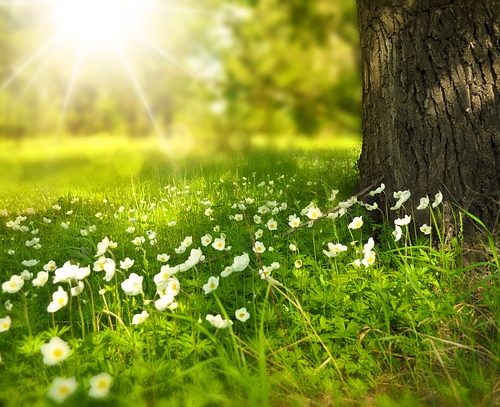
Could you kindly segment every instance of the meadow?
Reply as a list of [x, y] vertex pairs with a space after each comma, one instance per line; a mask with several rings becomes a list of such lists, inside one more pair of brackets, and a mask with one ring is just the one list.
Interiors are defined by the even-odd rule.
[[[482, 238], [473, 248], [464, 245], [459, 234], [450, 239], [444, 233], [439, 191], [432, 191], [420, 202], [427, 224], [415, 224], [414, 214], [404, 210], [410, 191], [401, 191], [397, 197], [386, 196], [381, 184], [358, 195], [356, 161], [359, 154], [359, 143], [297, 140], [294, 147], [276, 142], [258, 142], [224, 153], [207, 141], [194, 149], [187, 148], [185, 139], [158, 144], [156, 140], [99, 137], [91, 138], [0, 142], [0, 284], [0, 406], [82, 405], [121, 406], [317, 406], [345, 405], [396, 406], [488, 406], [500, 403], [499, 358], [499, 259], [493, 236], [475, 219]], [[372, 203], [375, 196], [390, 200], [397, 222], [374, 222], [370, 214], [380, 212]], [[470, 215], [456, 210], [457, 219]]]

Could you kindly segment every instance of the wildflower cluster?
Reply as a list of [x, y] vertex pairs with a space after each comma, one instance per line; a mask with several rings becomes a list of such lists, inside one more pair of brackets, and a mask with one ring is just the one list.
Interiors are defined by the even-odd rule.
[[[229, 202], [226, 196], [203, 196], [203, 191], [194, 191], [188, 186], [166, 186], [158, 199], [137, 202], [132, 205], [114, 204], [107, 198], [89, 220], [82, 210], [83, 200], [53, 204], [41, 216], [32, 211], [12, 217], [7, 209], [0, 212], [13, 243], [6, 251], [10, 256], [13, 273], [4, 277], [1, 286], [7, 315], [0, 317], [0, 334], [5, 335], [30, 324], [22, 317], [32, 318], [42, 310], [48, 315], [46, 331], [70, 323], [74, 343], [89, 333], [99, 335], [102, 330], [118, 331], [130, 338], [163, 326], [162, 335], [177, 335], [174, 318], [189, 320], [193, 326], [204, 325], [203, 329], [231, 337], [251, 330], [252, 320], [267, 315], [256, 305], [268, 301], [266, 295], [297, 286], [301, 275], [313, 276], [317, 268], [330, 272], [340, 265], [352, 272], [370, 273], [378, 262], [381, 244], [370, 228], [366, 211], [378, 210], [377, 204], [365, 203], [362, 196], [339, 200], [339, 191], [333, 190], [321, 199], [285, 201], [295, 181], [282, 175], [257, 182], [255, 174], [233, 182], [231, 186], [237, 192]], [[101, 372], [90, 378], [77, 374], [53, 378], [46, 394], [55, 401], [63, 402], [80, 388], [87, 387], [89, 398], [108, 397], [114, 379], [109, 373]], [[62, 366], [79, 351], [54, 334], [40, 349], [45, 366]], [[413, 218], [402, 211], [411, 195], [409, 191], [394, 192], [395, 201], [390, 210], [403, 212], [394, 222], [393, 234], [395, 242], [401, 240]], [[56, 229], [67, 236], [65, 243], [72, 250], [59, 250], [49, 235]], [[443, 199], [439, 192], [431, 205], [428, 196], [421, 199], [417, 210], [435, 209]], [[432, 228], [425, 223], [418, 228], [424, 236], [431, 234]], [[368, 198], [385, 192], [383, 184], [369, 193]], [[197, 341], [197, 335], [181, 332], [183, 340]], [[198, 219], [202, 227], [190, 229], [192, 219]], [[193, 352], [198, 352], [197, 342], [187, 347]], [[25, 314], [11, 308], [25, 306]], [[183, 214], [174, 215], [180, 206]], [[220, 186], [228, 182], [220, 179]]]

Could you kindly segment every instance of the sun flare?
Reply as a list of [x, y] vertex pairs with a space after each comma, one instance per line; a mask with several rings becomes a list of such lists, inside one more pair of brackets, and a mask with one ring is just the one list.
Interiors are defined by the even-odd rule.
[[147, 1], [135, 0], [58, 0], [55, 4], [53, 12], [53, 21], [55, 33], [58, 38], [70, 45], [90, 51], [120, 47], [124, 46], [136, 35], [142, 31], [147, 7]]

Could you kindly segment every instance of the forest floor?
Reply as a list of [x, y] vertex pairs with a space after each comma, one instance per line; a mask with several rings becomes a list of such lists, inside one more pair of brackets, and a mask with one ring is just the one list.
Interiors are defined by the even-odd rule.
[[[415, 406], [499, 405], [500, 401], [499, 258], [492, 237], [484, 229], [480, 260], [472, 264], [458, 238], [446, 242], [442, 232], [439, 191], [429, 191], [428, 224], [415, 226], [403, 203], [398, 210], [399, 225], [374, 223], [370, 217], [372, 195], [356, 196], [358, 146], [356, 142], [328, 143], [302, 140], [298, 149], [276, 142], [257, 142], [223, 154], [211, 145], [190, 149], [182, 142], [159, 145], [156, 141], [107, 138], [20, 142], [0, 141], [0, 307], [0, 406], [74, 405], [147, 406], [322, 406], [334, 405]], [[379, 187], [371, 192], [394, 203]]]

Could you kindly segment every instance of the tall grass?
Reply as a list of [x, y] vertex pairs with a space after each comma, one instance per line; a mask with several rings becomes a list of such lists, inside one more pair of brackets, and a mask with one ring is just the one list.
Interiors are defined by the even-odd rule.
[[[9, 165], [17, 170], [3, 174], [1, 238], [0, 283], [22, 274], [25, 284], [17, 293], [1, 293], [2, 317], [10, 316], [13, 325], [0, 334], [0, 398], [6, 406], [53, 404], [47, 392], [56, 377], [75, 377], [79, 388], [64, 401], [68, 405], [227, 405], [261, 406], [346, 405], [492, 405], [499, 401], [498, 256], [494, 239], [475, 218], [485, 237], [480, 257], [471, 261], [458, 237], [447, 243], [442, 235], [441, 206], [428, 211], [432, 231], [430, 237], [418, 231], [420, 225], [403, 226], [404, 234], [396, 243], [390, 223], [374, 224], [364, 206], [347, 200], [355, 187], [357, 149], [270, 150], [267, 146], [234, 155], [197, 154], [179, 160], [146, 141], [129, 143], [108, 139], [93, 145], [88, 141], [34, 149], [24, 148]], [[45, 285], [36, 288], [32, 282], [51, 259], [61, 268], [66, 261], [91, 268], [82, 292], [53, 314], [46, 311], [59, 284], [68, 292], [77, 282], [53, 284], [54, 270]], [[163, 265], [156, 256], [166, 252], [171, 267], [185, 262], [192, 249], [200, 247], [206, 257], [186, 271], [175, 274], [182, 290], [175, 297], [177, 309], [158, 311], [154, 305], [159, 296], [154, 280]], [[69, 344], [72, 355], [53, 367], [42, 362], [41, 346], [57, 335]], [[118, 245], [103, 254], [117, 265], [111, 281], [104, 281], [104, 271], [93, 271], [99, 244], [106, 236]], [[210, 276], [218, 276], [243, 252], [250, 256], [249, 267], [219, 279], [219, 288], [205, 295], [203, 288]], [[98, 401], [87, 395], [91, 377], [105, 371], [114, 378], [108, 397]], [[132, 272], [143, 277], [142, 293], [127, 296], [121, 285]], [[324, 215], [339, 204], [347, 208], [343, 214], [311, 220], [307, 208], [319, 208]], [[205, 235], [224, 237], [227, 250], [219, 251], [199, 240]], [[208, 313], [234, 323], [218, 330], [205, 319]], [[369, 237], [374, 237], [374, 263], [356, 265], [367, 257]], [[344, 244], [346, 249], [328, 258], [328, 242]], [[234, 311], [244, 306], [251, 316], [245, 323], [236, 319]], [[135, 315], [147, 310], [149, 316], [142, 324], [132, 325]], [[301, 217], [301, 227], [293, 229], [288, 224], [290, 214]], [[365, 221], [361, 228], [347, 227], [358, 215]], [[130, 269], [119, 269], [126, 257], [135, 261]], [[258, 240], [267, 248], [262, 254], [252, 251]], [[191, 235], [193, 242], [182, 254], [182, 241]], [[33, 267], [23, 266], [22, 260], [39, 260]], [[132, 239], [143, 235], [143, 244], [133, 245]], [[2, 160], [14, 154], [6, 145]], [[265, 227], [272, 217], [278, 227]], [[333, 188], [341, 192], [331, 201]]]

